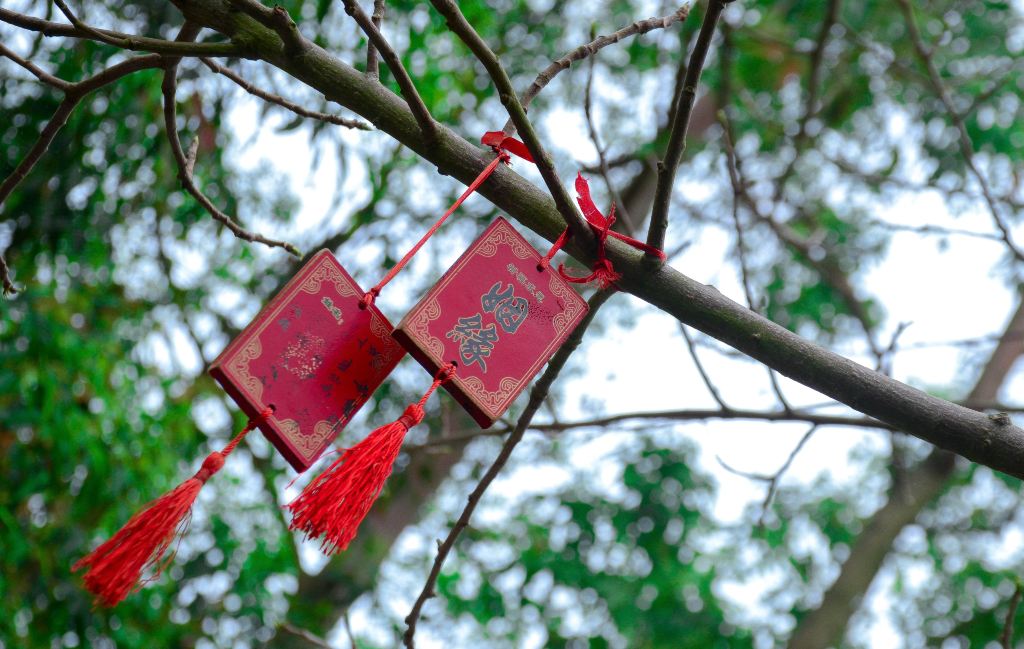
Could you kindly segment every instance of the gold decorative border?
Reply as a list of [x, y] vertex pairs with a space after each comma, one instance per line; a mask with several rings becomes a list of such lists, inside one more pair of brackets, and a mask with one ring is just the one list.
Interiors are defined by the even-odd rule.
[[[263, 385], [250, 371], [249, 364], [263, 353], [260, 337], [266, 328], [275, 321], [287, 303], [299, 292], [318, 294], [324, 281], [332, 283], [340, 297], [362, 296], [359, 288], [344, 272], [335, 258], [329, 252], [325, 252], [310, 272], [295, 286], [286, 286], [257, 318], [261, 320], [249, 342], [235, 350], [227, 349], [221, 363], [227, 376], [246, 389], [249, 397], [258, 407], [262, 405]], [[284, 441], [308, 461], [325, 438], [332, 433], [334, 428], [326, 419], [317, 422], [311, 435], [303, 436], [298, 422], [291, 419], [278, 419], [273, 416], [269, 419], [283, 435]], [[396, 351], [405, 352], [391, 337], [391, 329], [384, 317], [374, 310], [371, 314], [371, 332], [386, 342], [386, 354], [384, 363], [390, 362]]]
[[459, 380], [468, 390], [479, 397], [484, 402], [478, 405], [486, 406], [483, 408], [492, 414], [498, 414], [505, 409], [501, 406], [511, 400], [512, 396], [517, 390], [522, 381], [509, 376], [502, 378], [497, 391], [488, 391], [479, 377], [471, 376]]
[[[336, 429], [336, 425], [333, 425], [326, 420], [320, 420], [315, 424], [313, 434], [308, 436], [298, 437], [295, 441], [296, 448], [303, 452], [304, 457], [309, 458]], [[296, 425], [296, 433], [298, 429]]]
[[296, 292], [300, 291], [316, 295], [320, 290], [322, 282], [329, 281], [333, 283], [338, 293], [343, 297], [351, 297], [360, 295], [356, 287], [352, 286], [334, 264], [328, 262], [314, 269], [298, 288]]
[[399, 352], [399, 357], [405, 353], [404, 349], [396, 342], [392, 336], [392, 329], [389, 323], [380, 315], [376, 312], [370, 311], [370, 325], [371, 333], [379, 338], [384, 344], [383, 357], [380, 362], [382, 366], [391, 362], [395, 353]]
[[556, 332], [560, 334], [573, 323], [577, 321], [585, 307], [585, 302], [557, 275], [551, 272], [549, 284], [549, 289], [555, 297], [561, 299], [564, 305], [564, 310], [551, 319]]
[[258, 337], [254, 337], [251, 341], [240, 349], [229, 361], [225, 366], [225, 372], [231, 375], [249, 391], [256, 404], [262, 402], [263, 385], [260, 380], [252, 375], [249, 369], [249, 363], [262, 355], [261, 343]]
[[428, 350], [440, 364], [447, 362], [441, 359], [444, 353], [444, 342], [431, 334], [429, 330], [429, 324], [438, 319], [441, 315], [440, 305], [435, 294], [435, 296], [427, 300], [417, 309], [410, 322], [410, 328], [415, 336], [426, 344]]
[[534, 255], [539, 261], [539, 256], [518, 232], [517, 232], [502, 218], [491, 234], [481, 241], [474, 252], [483, 257], [489, 258], [495, 256], [499, 244], [508, 244], [514, 255], [521, 259], [527, 259]]

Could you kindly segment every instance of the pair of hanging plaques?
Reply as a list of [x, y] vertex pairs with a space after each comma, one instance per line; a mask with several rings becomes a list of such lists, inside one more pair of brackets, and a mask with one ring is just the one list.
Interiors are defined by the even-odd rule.
[[449, 363], [455, 364], [450, 379], [442, 384], [482, 428], [489, 427], [503, 414], [587, 312], [586, 302], [549, 266], [540, 267], [541, 256], [507, 221], [499, 216], [408, 313], [395, 331], [375, 304], [363, 301], [364, 293], [329, 251], [316, 253], [211, 366], [210, 373], [248, 416], [255, 418], [264, 408], [273, 407], [273, 414], [257, 422], [260, 429], [297, 471], [305, 471], [313, 464], [408, 351], [432, 375]]

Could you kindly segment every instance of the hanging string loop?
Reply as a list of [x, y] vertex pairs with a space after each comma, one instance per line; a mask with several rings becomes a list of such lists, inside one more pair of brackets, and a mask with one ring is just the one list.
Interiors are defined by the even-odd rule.
[[377, 284], [366, 292], [360, 301], [359, 306], [364, 309], [372, 305], [385, 285], [391, 281], [411, 260], [420, 249], [440, 228], [452, 213], [492, 175], [500, 163], [510, 165], [511, 153], [532, 163], [534, 161], [523, 143], [499, 131], [487, 132], [480, 141], [493, 150], [496, 156], [480, 173], [461, 195], [406, 254], [393, 266]]

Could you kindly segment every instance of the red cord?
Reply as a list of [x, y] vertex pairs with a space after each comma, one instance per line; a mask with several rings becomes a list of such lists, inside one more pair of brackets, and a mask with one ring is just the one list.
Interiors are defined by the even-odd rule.
[[366, 292], [360, 302], [360, 307], [365, 309], [378, 297], [383, 287], [397, 275], [428, 240], [432, 237], [448, 218], [495, 170], [500, 162], [510, 164], [510, 152], [532, 163], [532, 158], [523, 143], [498, 131], [486, 133], [481, 140], [483, 144], [490, 146], [496, 155], [495, 159], [482, 171], [463, 193], [404, 256], [387, 273], [376, 285]]
[[406, 433], [423, 419], [425, 403], [439, 386], [454, 375], [455, 363], [448, 363], [438, 370], [430, 387], [418, 402], [409, 405], [398, 419], [375, 430], [356, 445], [348, 449], [319, 475], [308, 484], [297, 498], [286, 506], [293, 515], [289, 528], [304, 532], [307, 538], [319, 538], [324, 551], [329, 554], [344, 550], [354, 538], [360, 525], [380, 493], [391, 472]]
[[[209, 455], [195, 475], [186, 480], [173, 490], [153, 501], [129, 520], [117, 533], [85, 557], [74, 564], [72, 571], [86, 570], [83, 579], [86, 587], [96, 598], [97, 605], [114, 606], [142, 585], [159, 577], [173, 559], [176, 549], [167, 552], [176, 536], [180, 537], [188, 526], [191, 515], [191, 508], [205, 482], [223, 467], [225, 458], [232, 453], [244, 437], [275, 411], [268, 406], [249, 422], [224, 448]], [[149, 577], [143, 578], [143, 572], [151, 571]]]
[[[622, 277], [614, 268], [611, 262], [606, 256], [605, 244], [608, 236], [618, 239], [639, 250], [655, 256], [663, 261], [667, 258], [664, 252], [633, 238], [611, 230], [611, 227], [615, 221], [615, 205], [612, 205], [609, 215], [605, 217], [596, 207], [590, 195], [589, 184], [579, 173], [575, 184], [578, 194], [577, 201], [587, 222], [598, 237], [597, 258], [589, 276], [571, 276], [566, 271], [564, 265], [559, 266], [558, 273], [568, 282], [585, 284], [597, 280], [602, 288], [606, 288]], [[567, 228], [557, 239], [538, 265], [538, 269], [548, 268], [553, 257], [565, 244], [571, 236], [571, 231]]]

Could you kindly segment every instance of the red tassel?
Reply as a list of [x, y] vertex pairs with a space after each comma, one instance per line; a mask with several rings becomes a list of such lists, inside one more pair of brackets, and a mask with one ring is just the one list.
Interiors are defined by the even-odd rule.
[[[109, 607], [115, 606], [136, 588], [159, 577], [175, 555], [162, 556], [177, 535], [184, 532], [191, 520], [191, 508], [204, 483], [223, 466], [225, 460], [245, 435], [257, 426], [251, 419], [246, 427], [221, 451], [211, 453], [196, 474], [168, 493], [153, 501], [133, 517], [112, 537], [74, 565], [72, 571], [87, 570], [83, 577], [86, 587], [95, 597], [98, 604]], [[151, 575], [143, 581], [140, 576], [147, 570], [151, 570]], [[261, 417], [270, 416], [271, 408], [261, 413]]]
[[418, 403], [408, 406], [400, 418], [375, 430], [359, 443], [348, 449], [324, 471], [308, 484], [297, 498], [286, 506], [293, 515], [290, 529], [305, 532], [306, 538], [320, 538], [322, 552], [332, 554], [345, 550], [356, 535], [359, 526], [377, 498], [390, 474], [407, 431], [421, 421], [424, 415], [423, 405], [440, 384], [452, 375], [455, 366], [449, 364], [439, 370], [432, 385]]

